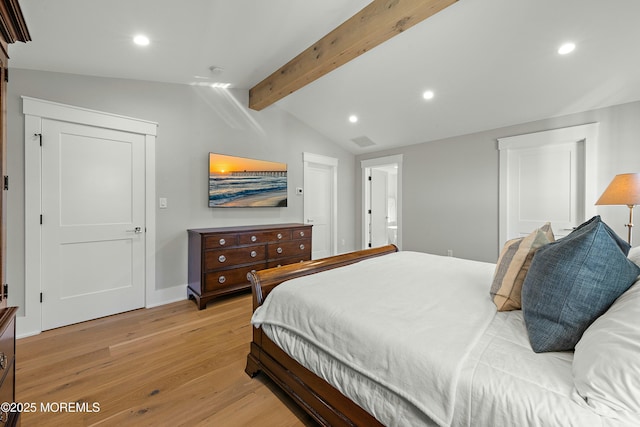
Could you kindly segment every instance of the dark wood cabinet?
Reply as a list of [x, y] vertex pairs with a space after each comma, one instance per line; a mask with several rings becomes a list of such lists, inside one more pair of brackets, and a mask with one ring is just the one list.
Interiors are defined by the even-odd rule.
[[205, 308], [208, 301], [219, 296], [251, 289], [247, 276], [248, 272], [290, 264], [311, 259], [311, 245], [312, 229], [310, 225], [295, 224], [282, 224], [196, 229], [188, 229], [188, 297], [195, 300], [199, 309]]
[[[0, 402], [15, 402], [15, 321], [16, 307], [7, 307], [6, 265], [6, 196], [10, 186], [10, 180], [6, 172], [6, 106], [8, 74], [8, 45], [17, 41], [26, 42], [31, 40], [18, 0], [0, 0], [0, 142], [0, 189], [1, 193], [0, 202]], [[20, 412], [0, 412], [0, 425], [7, 426], [16, 426], [19, 422]]]
[[[0, 308], [0, 402], [15, 402], [15, 319], [16, 307]], [[0, 425], [5, 426], [13, 426], [18, 424], [20, 412], [7, 412], [0, 410]]]
[[0, 199], [0, 307], [6, 307], [5, 269], [6, 263], [6, 195], [9, 188], [9, 178], [6, 173], [6, 87], [8, 79], [8, 45], [17, 41], [26, 42], [31, 40], [18, 0], [0, 0], [0, 126], [0, 187], [2, 195]]

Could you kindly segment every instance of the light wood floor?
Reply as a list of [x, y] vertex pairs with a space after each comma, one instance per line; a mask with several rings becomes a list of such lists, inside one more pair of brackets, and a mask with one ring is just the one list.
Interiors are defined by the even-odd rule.
[[18, 402], [34, 402], [40, 410], [40, 403], [76, 402], [99, 403], [99, 412], [22, 413], [22, 426], [126, 426], [202, 425], [227, 426], [314, 426], [314, 422], [261, 374], [252, 380], [244, 372], [251, 334], [251, 295], [244, 294], [209, 303], [207, 310], [198, 311], [193, 301], [183, 301], [151, 309], [143, 309], [49, 331], [17, 341], [16, 397]]

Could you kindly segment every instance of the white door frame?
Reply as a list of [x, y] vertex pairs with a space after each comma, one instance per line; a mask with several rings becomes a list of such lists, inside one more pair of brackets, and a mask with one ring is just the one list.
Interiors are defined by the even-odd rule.
[[396, 244], [399, 250], [402, 250], [402, 200], [402, 178], [403, 174], [402, 170], [403, 158], [403, 154], [400, 154], [365, 160], [361, 160], [361, 174], [362, 212], [362, 249], [368, 248], [368, 236], [367, 223], [366, 200], [367, 177], [366, 170], [371, 167], [387, 165], [398, 165], [397, 186], [397, 242]]
[[[585, 220], [595, 215], [596, 187], [597, 172], [596, 167], [596, 154], [599, 123], [594, 123], [587, 124], [502, 138], [498, 138], [499, 160], [499, 251], [508, 238], [508, 193], [509, 185], [508, 178], [510, 154], [517, 149], [550, 145], [563, 144], [569, 142], [584, 141], [585, 164], [584, 201], [584, 208]], [[543, 137], [546, 142], [541, 145], [540, 141]]]
[[[331, 198], [332, 202], [330, 221], [331, 244], [331, 255], [336, 255], [338, 238], [337, 230], [338, 218], [337, 211], [338, 199], [337, 197], [338, 189], [337, 185], [338, 181], [337, 168], [338, 170], [338, 159], [326, 156], [305, 152], [303, 152], [303, 176], [306, 176], [306, 170], [309, 166], [310, 163], [320, 164], [328, 167], [331, 169], [332, 177], [332, 184], [331, 188], [332, 194]], [[307, 213], [303, 212], [305, 218], [304, 222], [306, 223]], [[304, 197], [306, 197], [306, 191], [304, 191]]]
[[41, 201], [41, 155], [38, 135], [42, 132], [41, 125], [42, 119], [50, 119], [141, 134], [145, 136], [145, 278], [145, 306], [152, 302], [155, 289], [155, 204], [156, 193], [155, 188], [155, 142], [157, 123], [28, 97], [23, 97], [23, 113], [25, 117], [25, 291], [24, 316], [16, 318], [17, 337], [24, 337], [42, 332], [40, 299], [41, 279], [41, 230], [40, 223]]

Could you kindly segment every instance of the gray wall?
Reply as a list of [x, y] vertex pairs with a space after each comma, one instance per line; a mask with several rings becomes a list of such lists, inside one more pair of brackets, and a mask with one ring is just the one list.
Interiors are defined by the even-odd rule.
[[[640, 172], [640, 101], [627, 104], [513, 126], [390, 150], [357, 156], [355, 168], [359, 170], [361, 160], [403, 153], [403, 249], [446, 255], [448, 249], [452, 249], [456, 257], [495, 262], [499, 253], [498, 230], [499, 157], [497, 146], [497, 138], [595, 122], [600, 123], [597, 153], [597, 190], [600, 195], [614, 176], [619, 173]], [[596, 209], [605, 222], [626, 240], [626, 229], [623, 225], [628, 221], [628, 209], [623, 206], [601, 206]], [[362, 184], [358, 179], [356, 195], [356, 241], [361, 242], [361, 200]], [[640, 242], [640, 227], [635, 227], [635, 246]]]
[[[11, 287], [10, 304], [24, 306], [24, 124], [21, 96], [33, 97], [153, 121], [159, 124], [156, 145], [156, 196], [168, 198], [168, 209], [156, 209], [157, 230], [156, 235], [156, 290], [187, 284], [187, 228], [294, 222], [303, 222], [303, 198], [295, 194], [295, 187], [303, 187], [302, 152], [309, 152], [337, 158], [339, 162], [338, 227], [338, 251], [343, 252], [354, 250], [354, 156], [276, 106], [258, 112], [246, 109], [248, 91], [224, 91], [207, 88], [129, 80], [104, 78], [18, 69], [12, 69], [7, 101], [8, 128], [7, 167], [12, 182], [8, 193], [7, 280]], [[288, 163], [289, 179], [289, 208], [213, 209], [207, 207], [207, 155], [209, 151]]]

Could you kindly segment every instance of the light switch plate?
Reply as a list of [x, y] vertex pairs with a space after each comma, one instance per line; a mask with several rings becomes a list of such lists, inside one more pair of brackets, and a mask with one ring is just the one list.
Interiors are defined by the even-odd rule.
[[166, 209], [168, 205], [167, 202], [167, 198], [162, 197], [160, 198], [159, 199], [159, 208], [162, 209]]

